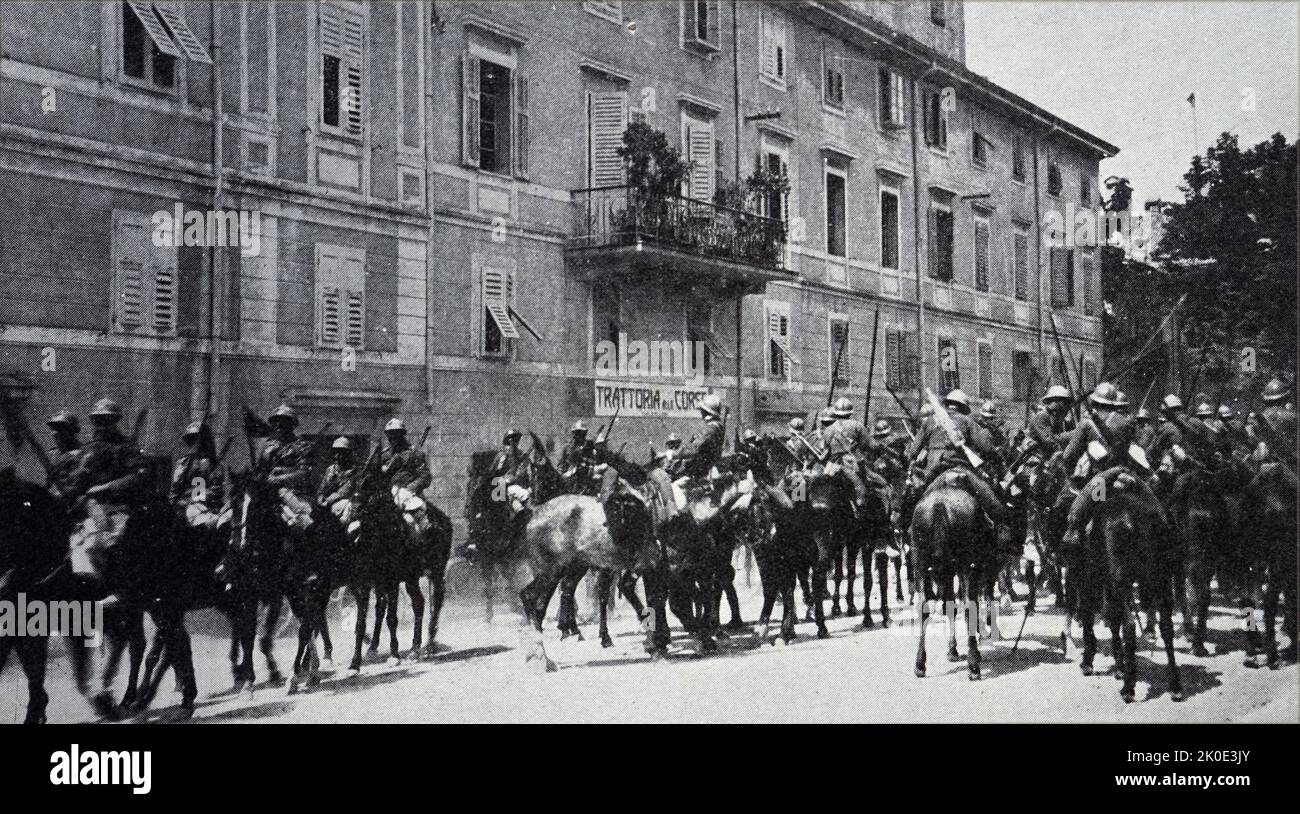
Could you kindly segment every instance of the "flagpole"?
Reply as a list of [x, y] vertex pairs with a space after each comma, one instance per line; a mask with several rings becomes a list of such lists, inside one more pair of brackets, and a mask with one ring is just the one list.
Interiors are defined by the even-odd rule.
[[1193, 156], [1199, 155], [1199, 143], [1198, 128], [1195, 93], [1193, 91], [1187, 99], [1192, 108], [1193, 128]]

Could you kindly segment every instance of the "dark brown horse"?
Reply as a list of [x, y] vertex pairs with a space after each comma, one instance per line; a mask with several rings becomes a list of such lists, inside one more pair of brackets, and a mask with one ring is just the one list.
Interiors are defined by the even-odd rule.
[[[1262, 649], [1269, 669], [1277, 669], [1281, 660], [1295, 661], [1296, 655], [1297, 620], [1300, 616], [1297, 604], [1297, 526], [1296, 509], [1297, 481], [1295, 473], [1276, 463], [1266, 463], [1248, 486], [1243, 516], [1247, 518], [1246, 532], [1242, 538], [1246, 545], [1245, 560], [1263, 594], [1264, 635], [1262, 640], [1258, 629], [1252, 624], [1247, 628], [1246, 667], [1261, 667], [1258, 658]], [[1279, 654], [1276, 638], [1275, 618], [1278, 610], [1279, 594], [1285, 597], [1283, 612], [1283, 631], [1291, 641], [1285, 652]]]

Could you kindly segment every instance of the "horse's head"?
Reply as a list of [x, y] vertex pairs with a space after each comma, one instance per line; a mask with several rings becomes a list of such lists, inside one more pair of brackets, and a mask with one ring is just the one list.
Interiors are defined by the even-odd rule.
[[1018, 475], [1015, 482], [1023, 483], [1021, 487], [1038, 507], [1051, 506], [1065, 483], [1067, 476], [1062, 453], [1058, 450], [1044, 460], [1038, 456], [1031, 457]]

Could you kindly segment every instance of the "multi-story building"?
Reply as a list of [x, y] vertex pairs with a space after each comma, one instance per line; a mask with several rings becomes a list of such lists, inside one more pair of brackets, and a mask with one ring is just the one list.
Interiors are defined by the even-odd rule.
[[[7, 3], [0, 29], [0, 369], [24, 378], [33, 415], [112, 393], [130, 409], [149, 406], [146, 440], [165, 450], [188, 420], [209, 410], [221, 431], [237, 431], [240, 404], [264, 411], [283, 399], [298, 408], [306, 434], [327, 422], [362, 441], [394, 413], [428, 436], [434, 500], [458, 512], [469, 454], [495, 445], [508, 425], [559, 438], [575, 418], [605, 424], [618, 411], [616, 434], [635, 451], [673, 431], [690, 436], [696, 400], [708, 390], [722, 395], [733, 422], [773, 430], [826, 404], [832, 388], [882, 416], [903, 414], [886, 387], [914, 409], [921, 386], [995, 399], [1014, 422], [1052, 377], [1090, 384], [1101, 365], [1099, 257], [1090, 245], [1045, 246], [1044, 231], [1098, 205], [1098, 162], [1117, 148], [966, 69], [961, 3], [704, 0], [348, 3], [316, 2], [178, 4], [139, 2]], [[653, 192], [632, 182], [620, 148], [630, 123], [648, 124], [690, 163], [679, 190]], [[158, 245], [155, 213], [171, 213], [235, 211], [258, 215], [242, 246]], [[737, 193], [758, 169], [789, 181], [789, 192]], [[1057, 358], [1051, 315], [1077, 371]]]

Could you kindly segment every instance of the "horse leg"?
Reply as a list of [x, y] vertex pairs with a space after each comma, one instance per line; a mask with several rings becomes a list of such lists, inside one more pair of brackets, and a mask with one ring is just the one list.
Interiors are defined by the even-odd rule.
[[819, 556], [813, 567], [812, 582], [814, 593], [813, 609], [817, 630], [817, 637], [822, 639], [829, 638], [830, 634], [826, 627], [822, 599], [822, 593], [825, 589], [827, 574], [832, 565], [830, 559], [829, 551], [824, 551], [823, 546], [819, 544]]
[[425, 605], [424, 595], [421, 588], [419, 575], [405, 581], [406, 590], [412, 606], [413, 620], [413, 637], [411, 651], [412, 659], [418, 659], [422, 651], [423, 625], [423, 620]]
[[811, 569], [807, 567], [802, 567], [797, 570], [797, 577], [802, 596], [804, 601], [805, 611], [804, 621], [811, 622], [815, 620], [814, 605], [818, 600], [817, 597], [813, 592], [810, 585], [810, 573]]
[[[356, 606], [356, 620], [354, 628], [354, 654], [348, 669], [354, 673], [360, 673], [362, 661], [362, 652], [365, 636], [367, 615], [369, 611], [371, 587], [367, 584], [350, 586], [350, 591]], [[297, 664], [295, 664], [295, 673], [297, 673]]]
[[1208, 652], [1204, 645], [1205, 617], [1208, 610], [1208, 578], [1203, 574], [1204, 568], [1198, 563], [1188, 569], [1186, 608], [1190, 609], [1190, 614], [1185, 613], [1184, 618], [1185, 635], [1190, 639], [1192, 654], [1199, 657], [1207, 656]]
[[1279, 655], [1278, 651], [1275, 619], [1278, 608], [1279, 591], [1271, 574], [1270, 575], [1270, 582], [1264, 594], [1263, 600], [1264, 646], [1266, 663], [1270, 669], [1277, 669], [1279, 665]]
[[130, 709], [135, 703], [141, 667], [145, 655], [146, 645], [142, 612], [133, 612], [132, 617], [125, 620], [126, 630], [126, 641], [128, 652], [129, 664], [127, 686], [120, 705], [125, 709]]
[[384, 589], [384, 593], [386, 609], [386, 620], [389, 633], [390, 655], [388, 662], [389, 666], [397, 666], [400, 662], [400, 650], [397, 633], [398, 623], [398, 610], [400, 585], [396, 580], [392, 580]]
[[[260, 648], [268, 669], [268, 681], [272, 684], [279, 684], [284, 680], [274, 658], [273, 651], [274, 640], [278, 630], [280, 616], [283, 610], [284, 598], [279, 592], [275, 592], [268, 600], [262, 635], [260, 639]], [[254, 599], [252, 608], [253, 622], [249, 629], [250, 636], [247, 645], [249, 649], [247, 677], [251, 687], [253, 681], [253, 672], [251, 655], [252, 635], [255, 631], [257, 604]]]
[[926, 628], [930, 617], [931, 607], [929, 598], [930, 594], [927, 585], [927, 590], [923, 591], [920, 598], [918, 610], [919, 621], [918, 627], [918, 639], [914, 670], [916, 677], [920, 678], [926, 676]]
[[543, 623], [547, 607], [560, 581], [560, 575], [554, 573], [555, 568], [543, 569], [521, 592], [519, 597], [524, 609], [526, 621], [531, 627], [535, 634], [533, 641], [525, 658], [525, 665], [534, 665], [543, 672], [554, 672], [559, 668], [546, 654], [543, 641]]
[[613, 572], [607, 569], [600, 569], [596, 574], [594, 599], [598, 605], [599, 635], [602, 648], [609, 648], [614, 644], [608, 630], [608, 614], [609, 604], [607, 598], [613, 587]]
[[[892, 559], [892, 565], [894, 574], [895, 588], [895, 598], [897, 602], [901, 604], [907, 601], [903, 593], [903, 577], [902, 575], [903, 557], [900, 550], [900, 555]], [[884, 624], [889, 625], [887, 617]]]
[[[859, 551], [866, 552], [865, 548], [849, 544], [845, 549], [846, 578], [847, 582], [845, 600], [846, 598], [845, 615], [851, 617], [857, 615], [858, 610], [855, 601], [856, 565]], [[867, 598], [866, 604], [869, 610], [870, 583], [868, 577]], [[864, 571], [868, 570], [867, 561], [864, 561]], [[869, 616], [869, 613], [863, 615]]]
[[1123, 646], [1122, 651], [1124, 668], [1123, 669], [1123, 684], [1121, 690], [1121, 696], [1127, 703], [1135, 700], [1136, 670], [1136, 625], [1131, 614], [1126, 607], [1125, 617], [1122, 623]]
[[[644, 648], [654, 661], [666, 657], [671, 635], [667, 614], [667, 609], [670, 598], [669, 575], [667, 565], [660, 565], [647, 569], [642, 575], [646, 597], [645, 613], [637, 612], [642, 619], [646, 637]], [[634, 576], [629, 572], [623, 576], [623, 583], [630, 590]]]
[[[332, 642], [329, 632], [329, 627], [327, 619], [322, 621], [319, 631], [322, 641], [322, 645], [323, 655], [321, 661], [326, 664], [332, 665], [332, 655], [333, 651]], [[329, 601], [332, 599], [332, 591], [331, 596], [327, 596], [325, 610], [327, 613]]]
[[385, 592], [376, 582], [374, 586], [375, 610], [375, 619], [373, 635], [369, 639], [368, 656], [377, 656], [381, 631], [386, 612], [386, 603], [387, 597]]
[[730, 614], [729, 622], [727, 628], [732, 631], [743, 631], [746, 627], [741, 615], [739, 599], [734, 583], [736, 572], [729, 562], [724, 567], [723, 574], [724, 578], [722, 587], [727, 600]]
[[1095, 622], [1094, 613], [1091, 608], [1082, 608], [1079, 613], [1079, 623], [1082, 629], [1083, 647], [1080, 668], [1083, 675], [1088, 676], [1092, 675], [1094, 671], [1094, 661], [1098, 644], [1095, 633], [1094, 626]]
[[[980, 614], [980, 599], [981, 587], [980, 580], [973, 575], [966, 580], [965, 610], [966, 614], [965, 619], [967, 631], [967, 655], [968, 679], [975, 682], [981, 678], [981, 655], [979, 649], [979, 633], [982, 621]], [[986, 590], [991, 600], [992, 589], [991, 580]], [[995, 607], [991, 601], [988, 604], [991, 609]]]
[[255, 672], [253, 655], [256, 636], [258, 601], [254, 596], [247, 596], [235, 606], [235, 618], [233, 635], [238, 635], [240, 650], [242, 651], [240, 664], [234, 668], [234, 694], [246, 691], [251, 694], [255, 679]]
[[495, 586], [494, 577], [495, 565], [491, 556], [485, 553], [481, 557], [481, 575], [483, 586], [485, 605], [485, 622], [490, 625], [493, 621], [494, 613]]
[[841, 595], [841, 586], [844, 579], [844, 559], [848, 557], [847, 549], [842, 549], [834, 554], [833, 566], [831, 569], [834, 586], [831, 598], [831, 605], [830, 618], [839, 618], [842, 614], [840, 601]]
[[[561, 578], [559, 586], [560, 600], [557, 615], [557, 626], [561, 634], [561, 640], [566, 639], [570, 636], [576, 636], [579, 642], [583, 640], [577, 621], [576, 589], [583, 577], [587, 572], [587, 566], [575, 560], [564, 572]], [[602, 601], [603, 596], [598, 593], [598, 601]]]
[[192, 655], [191, 641], [184, 624], [184, 609], [176, 608], [166, 611], [167, 625], [169, 632], [169, 648], [172, 652], [172, 660], [181, 692], [181, 715], [187, 718], [193, 715], [198, 691]]
[[1178, 702], [1183, 701], [1185, 697], [1174, 653], [1174, 630], [1171, 598], [1164, 594], [1159, 601], [1159, 628], [1164, 646], [1167, 664], [1169, 690], [1173, 701]]
[[[48, 638], [44, 636], [26, 636], [15, 639], [11, 637], [0, 638], [0, 669], [4, 664], [11, 644], [16, 649], [21, 666], [27, 679], [28, 699], [24, 724], [42, 724], [46, 722], [46, 711], [48, 703], [48, 696], [44, 688], [48, 651]], [[80, 647], [82, 643], [75, 643], [72, 647]]]
[[431, 598], [431, 604], [428, 628], [427, 645], [428, 654], [432, 655], [436, 649], [436, 641], [439, 619], [445, 596], [445, 571], [436, 569], [429, 575]]
[[759, 569], [760, 581], [763, 593], [763, 603], [758, 620], [757, 634], [760, 642], [766, 642], [772, 611], [781, 589], [778, 578], [773, 572], [777, 566], [766, 562], [764, 557], [759, 557]]

